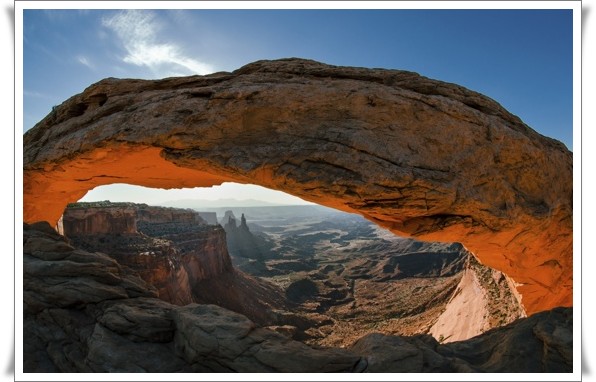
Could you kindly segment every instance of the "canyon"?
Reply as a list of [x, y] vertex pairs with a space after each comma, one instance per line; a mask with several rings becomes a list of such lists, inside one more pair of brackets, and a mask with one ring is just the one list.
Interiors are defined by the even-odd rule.
[[132, 203], [114, 203], [105, 201], [69, 204], [62, 218], [63, 233], [71, 245], [87, 251], [103, 253], [137, 274], [145, 282], [156, 290], [158, 298], [172, 304], [184, 306], [193, 303], [213, 303], [247, 316], [252, 320], [262, 325], [282, 325], [286, 322], [278, 317], [295, 317], [288, 311], [290, 307], [283, 298], [281, 290], [233, 268], [228, 251], [224, 229], [219, 225], [208, 224], [198, 213], [189, 209], [166, 208]]
[[[347, 347], [374, 328], [384, 334], [431, 334], [438, 340], [452, 341], [466, 339], [525, 316], [523, 309], [515, 298], [503, 275], [491, 277], [491, 270], [475, 262], [473, 256], [460, 245], [404, 241], [385, 231], [380, 239], [371, 223], [357, 216], [324, 210], [322, 216], [329, 218], [323, 221], [316, 216], [317, 209], [312, 207], [314, 216], [286, 214], [274, 208], [266, 209], [276, 216], [277, 225], [259, 228], [276, 232], [279, 240], [270, 240], [266, 234], [252, 235], [243, 213], [238, 227], [233, 211], [227, 210], [220, 222], [228, 221], [224, 226], [207, 224], [198, 212], [186, 209], [167, 208], [131, 203], [103, 202], [69, 204], [62, 218], [62, 231], [72, 246], [88, 251], [103, 253], [138, 273], [143, 280], [157, 290], [157, 297], [172, 304], [212, 303], [247, 316], [258, 324], [290, 332], [293, 338], [315, 345]], [[457, 305], [461, 296], [467, 296], [465, 304]], [[490, 274], [481, 283], [478, 276], [484, 273]], [[478, 317], [469, 313], [477, 311], [484, 313]], [[284, 227], [283, 218], [293, 222]], [[455, 317], [456, 326], [448, 323]], [[338, 245], [325, 248], [325, 243]]]
[[317, 326], [296, 332], [294, 338], [317, 346], [349, 347], [360, 338], [372, 331], [387, 334], [407, 335], [430, 334], [438, 341], [447, 342], [466, 340], [496, 327], [500, 327], [526, 316], [511, 281], [500, 272], [480, 264], [473, 255], [458, 243], [432, 243], [400, 238], [359, 216], [317, 206], [290, 206], [286, 207], [249, 207], [235, 210], [243, 211], [240, 226], [235, 227], [235, 213], [231, 210], [225, 211], [224, 217], [227, 243], [232, 262], [238, 269], [276, 285], [283, 290], [287, 299], [295, 305], [294, 310], [305, 316], [314, 313], [326, 318]]
[[[25, 362], [26, 372], [198, 371], [281, 372], [570, 372], [572, 368], [573, 299], [572, 154], [561, 143], [538, 134], [491, 99], [457, 85], [429, 79], [412, 72], [334, 66], [303, 59], [256, 61], [235, 71], [159, 80], [104, 79], [65, 101], [24, 135], [24, 223], [23, 230]], [[242, 214], [239, 227], [230, 217], [219, 227], [212, 214], [135, 204], [73, 204], [89, 190], [104, 184], [125, 183], [161, 188], [208, 187], [229, 181], [260, 185], [362, 217], [391, 233], [441, 244], [400, 241], [367, 253], [355, 250], [330, 263], [324, 249], [311, 261], [270, 255], [282, 243], [257, 234]], [[398, 322], [384, 322], [383, 333], [362, 331], [363, 321], [352, 321], [355, 310], [381, 319], [392, 301], [409, 313]], [[324, 235], [310, 238], [313, 248], [322, 249], [320, 238], [334, 245], [355, 239]], [[304, 238], [281, 237], [276, 238], [296, 249]], [[421, 280], [431, 273], [443, 284], [421, 286]], [[238, 241], [226, 243], [226, 235], [234, 235]]]
[[559, 308], [531, 316], [465, 341], [442, 343], [428, 335], [396, 336], [371, 333], [361, 338], [348, 348], [316, 347], [294, 340], [280, 328], [260, 326], [245, 316], [213, 304], [175, 305], [158, 298], [158, 291], [140, 277], [136, 271], [99, 252], [89, 252], [72, 246], [47, 223], [43, 222], [23, 226], [24, 296], [24, 372], [339, 372], [570, 372], [572, 365], [572, 308]]

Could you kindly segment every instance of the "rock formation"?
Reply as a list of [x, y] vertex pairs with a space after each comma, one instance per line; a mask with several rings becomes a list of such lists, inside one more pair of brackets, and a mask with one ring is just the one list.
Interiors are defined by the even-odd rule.
[[55, 226], [67, 203], [78, 200], [91, 188], [116, 182], [163, 188], [206, 187], [229, 181], [252, 183], [293, 194], [309, 201], [350, 212], [356, 212], [400, 235], [413, 236], [426, 240], [462, 242], [484, 264], [501, 271], [514, 280], [528, 314], [572, 303], [572, 154], [561, 143], [538, 134], [490, 98], [456, 85], [432, 80], [411, 72], [331, 66], [302, 59], [254, 62], [231, 73], [223, 72], [207, 75], [149, 81], [107, 78], [62, 103], [24, 136], [24, 222], [48, 221]]
[[537, 314], [463, 342], [440, 344], [430, 336], [398, 337], [371, 333], [349, 349], [330, 349], [312, 348], [269, 329], [260, 327], [246, 317], [217, 306], [193, 304], [182, 306], [173, 305], [156, 298], [156, 291], [129, 268], [123, 267], [106, 255], [88, 252], [72, 247], [46, 223], [24, 224], [23, 245], [24, 317], [23, 372], [314, 372], [572, 372], [572, 308], [561, 308]]
[[148, 206], [144, 204], [126, 203], [113, 203], [106, 201], [101, 202], [69, 204], [62, 217], [64, 233], [70, 240], [72, 244], [88, 251], [107, 253], [120, 264], [131, 268], [138, 272], [143, 280], [157, 289], [159, 298], [174, 304], [184, 305], [194, 302], [193, 298], [192, 283], [214, 278], [233, 269], [227, 250], [224, 231], [218, 226], [209, 226], [192, 210]]
[[224, 226], [226, 233], [226, 240], [229, 252], [236, 264], [241, 263], [247, 259], [255, 260], [260, 263], [269, 255], [269, 251], [273, 245], [262, 238], [252, 234], [247, 224], [244, 214], [241, 215], [240, 225], [237, 225], [236, 220], [232, 211], [226, 211], [223, 220], [227, 217], [227, 221]]
[[225, 228], [226, 224], [232, 223], [231, 222], [231, 220], [236, 221], [237, 219], [232, 210], [227, 210], [226, 212], [225, 210], [224, 216], [220, 219], [219, 223]]
[[160, 207], [126, 202], [116, 202], [104, 201], [102, 202], [82, 202], [70, 204], [61, 219], [62, 223], [62, 230], [70, 235], [120, 234], [137, 233], [137, 222], [142, 222], [147, 227], [163, 224], [176, 224], [176, 230], [194, 228], [204, 225], [206, 222], [194, 211], [187, 209]]
[[[132, 203], [113, 203], [105, 201], [99, 202], [69, 204], [63, 215], [65, 234], [72, 245], [90, 252], [101, 252], [116, 260], [119, 264], [132, 269], [149, 285], [156, 290], [159, 298], [172, 304], [185, 305], [192, 303], [209, 303], [218, 305], [244, 315], [261, 325], [284, 325], [288, 319], [301, 322], [305, 327], [313, 324], [307, 319], [302, 319], [286, 311], [289, 307], [280, 288], [234, 269], [227, 248], [225, 231], [218, 225], [209, 225], [194, 211], [186, 209], [158, 207]], [[120, 231], [113, 229], [106, 233], [105, 227], [117, 227], [124, 217], [131, 223]], [[285, 312], [281, 318], [278, 312]]]
[[106, 201], [107, 202], [85, 203], [70, 204], [61, 219], [61, 223], [62, 227], [58, 230], [61, 233], [67, 232], [68, 236], [109, 234], [132, 234], [137, 233], [137, 221], [138, 219], [136, 206], [130, 203], [113, 203]]
[[507, 277], [500, 272], [483, 266], [470, 254], [466, 260], [466, 266], [460, 281], [441, 315], [430, 329], [429, 334], [444, 343], [465, 340], [496, 327], [500, 327], [526, 315], [515, 294], [515, 287]]
[[217, 220], [217, 216], [215, 212], [206, 212], [198, 211], [199, 216], [209, 224], [216, 225], [218, 224]]

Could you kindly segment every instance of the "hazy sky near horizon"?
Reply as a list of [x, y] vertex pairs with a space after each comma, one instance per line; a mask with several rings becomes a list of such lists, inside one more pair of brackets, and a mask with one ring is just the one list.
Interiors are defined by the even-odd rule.
[[[572, 150], [572, 78], [572, 10], [90, 10], [77, 10], [25, 10], [23, 18], [24, 132], [42, 119], [55, 106], [104, 77], [137, 78], [157, 78], [234, 70], [254, 60], [293, 57], [307, 58], [331, 64], [409, 70], [431, 78], [456, 83], [491, 97], [540, 133], [559, 140]], [[164, 195], [156, 191], [119, 186], [95, 191], [86, 198], [115, 200], [119, 196], [134, 197], [134, 201], [150, 203], [189, 198], [186, 189]], [[300, 202], [256, 188], [236, 188], [227, 186], [215, 189], [215, 194], [223, 198], [260, 198], [276, 203]], [[210, 195], [198, 194], [197, 198], [210, 199]]]

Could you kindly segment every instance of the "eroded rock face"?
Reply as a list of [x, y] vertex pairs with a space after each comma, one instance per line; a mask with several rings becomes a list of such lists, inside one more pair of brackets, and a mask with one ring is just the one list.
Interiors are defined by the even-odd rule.
[[496, 327], [501, 327], [526, 315], [514, 293], [514, 287], [509, 279], [500, 272], [480, 265], [473, 256], [469, 256], [460, 281], [441, 315], [428, 332], [443, 343], [465, 340]]
[[[279, 316], [278, 311], [286, 312], [289, 307], [280, 289], [268, 283], [252, 277], [234, 269], [226, 246], [226, 233], [220, 225], [208, 225], [194, 210], [159, 207], [127, 202], [115, 203], [105, 201], [99, 202], [69, 204], [63, 216], [65, 234], [72, 245], [90, 252], [101, 252], [136, 272], [144, 282], [156, 289], [158, 298], [173, 304], [184, 305], [192, 303], [216, 304], [249, 317], [253, 321], [262, 325], [284, 325], [289, 317]], [[132, 223], [128, 226], [118, 225], [124, 218]], [[103, 228], [111, 227], [108, 234]], [[121, 232], [114, 227], [122, 227]]]
[[160, 233], [166, 229], [168, 224], [172, 226], [176, 225], [176, 232], [185, 226], [199, 226], [207, 223], [196, 212], [187, 209], [152, 206], [127, 202], [118, 202], [102, 201], [104, 202], [78, 203], [69, 204], [60, 221], [62, 226], [58, 228], [60, 233], [67, 233], [71, 236], [84, 235], [111, 234], [127, 234], [140, 232], [136, 222], [141, 222], [142, 226], [141, 231], [152, 228]]
[[63, 215], [60, 222], [58, 232], [63, 233], [67, 232], [71, 236], [101, 234], [111, 235], [112, 234], [129, 234], [138, 233], [136, 223], [138, 219], [137, 214], [137, 209], [133, 206], [115, 206], [105, 207], [100, 211], [96, 208], [76, 208], [72, 207], [67, 209], [67, 213]]
[[245, 216], [242, 213], [239, 227], [237, 224], [232, 211], [227, 211], [223, 218], [226, 224], [222, 224], [226, 233], [226, 240], [229, 252], [232, 258], [236, 263], [250, 259], [257, 260], [258, 266], [262, 266], [262, 262], [269, 252], [273, 245], [260, 237], [253, 235], [247, 225]]
[[317, 203], [350, 212], [357, 212], [400, 235], [411, 235], [425, 240], [461, 242], [486, 265], [499, 270], [515, 280], [528, 314], [572, 303], [572, 154], [559, 142], [540, 135], [491, 99], [462, 87], [429, 79], [410, 72], [330, 66], [308, 60], [290, 59], [275, 61], [257, 61], [233, 72], [152, 81], [104, 79], [63, 103], [24, 136], [24, 221], [48, 221], [55, 224], [67, 203], [77, 200], [95, 186], [117, 182], [164, 188], [212, 186], [227, 181], [252, 183], [289, 193]]
[[221, 227], [209, 225], [193, 210], [149, 206], [145, 204], [125, 203], [114, 203], [102, 202], [70, 204], [64, 212], [62, 219], [64, 233], [74, 245], [89, 251], [106, 253], [120, 263], [137, 271], [143, 280], [156, 288], [161, 299], [179, 305], [185, 305], [193, 302], [193, 283], [217, 277], [232, 270], [232, 264], [227, 250], [224, 231]]
[[46, 223], [24, 225], [24, 329], [23, 350], [24, 372], [387, 372], [470, 372], [572, 372], [572, 308], [561, 308], [535, 315], [466, 341], [442, 345], [429, 336], [400, 337], [371, 334], [362, 338], [350, 349], [313, 348], [270, 329], [260, 327], [244, 316], [214, 305], [193, 304], [182, 307], [155, 298], [157, 293], [133, 271], [104, 255], [73, 248]]

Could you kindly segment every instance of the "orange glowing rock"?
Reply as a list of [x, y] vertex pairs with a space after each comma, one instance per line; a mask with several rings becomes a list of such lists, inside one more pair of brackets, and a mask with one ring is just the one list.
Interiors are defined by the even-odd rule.
[[504, 272], [514, 280], [528, 314], [556, 307], [572, 305], [572, 154], [562, 143], [540, 135], [489, 98], [459, 86], [425, 78], [411, 72], [330, 66], [305, 59], [254, 62], [234, 72], [150, 81], [105, 79], [66, 101], [24, 135], [24, 221], [56, 223], [67, 203], [78, 200], [89, 190], [102, 184], [125, 183], [160, 188], [207, 187], [227, 181], [256, 184], [289, 193], [313, 202], [362, 215], [397, 234], [429, 240], [462, 242], [481, 262]]

